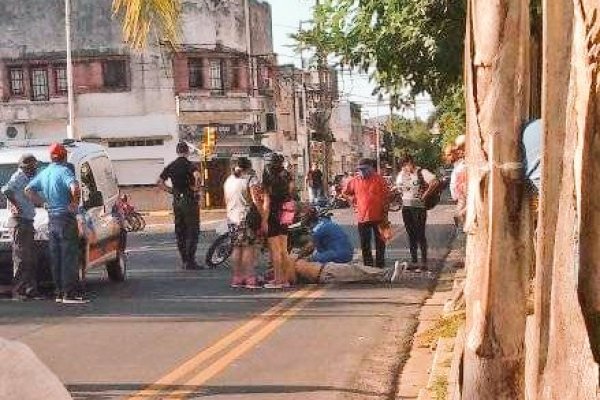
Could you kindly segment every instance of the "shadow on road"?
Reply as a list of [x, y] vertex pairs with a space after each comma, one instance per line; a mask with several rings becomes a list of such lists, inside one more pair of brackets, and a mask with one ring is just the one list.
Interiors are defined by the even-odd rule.
[[[207, 397], [219, 395], [260, 394], [285, 394], [304, 393], [327, 392], [335, 392], [353, 394], [365, 396], [382, 396], [382, 393], [330, 386], [274, 385], [232, 386], [209, 386], [169, 385], [152, 385], [153, 388], [167, 392], [172, 392], [181, 391], [190, 392], [184, 397], [189, 398]], [[134, 393], [150, 386], [146, 384], [123, 383], [125, 384], [76, 384], [67, 386], [74, 399], [99, 400], [105, 400], [112, 399]]]

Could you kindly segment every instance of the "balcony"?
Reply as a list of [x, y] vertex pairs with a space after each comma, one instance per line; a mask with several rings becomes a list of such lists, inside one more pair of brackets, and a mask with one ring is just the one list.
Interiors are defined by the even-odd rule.
[[6, 102], [0, 103], [0, 120], [7, 122], [24, 122], [44, 120], [54, 120], [67, 119], [68, 113], [67, 100], [63, 98], [58, 99], [52, 99], [48, 101], [13, 100]]
[[207, 95], [204, 93], [197, 93], [187, 92], [179, 95], [178, 102], [178, 113], [198, 113], [237, 112], [244, 113], [270, 109], [272, 101], [267, 97], [250, 97], [246, 95], [235, 95], [226, 93], [223, 95]]

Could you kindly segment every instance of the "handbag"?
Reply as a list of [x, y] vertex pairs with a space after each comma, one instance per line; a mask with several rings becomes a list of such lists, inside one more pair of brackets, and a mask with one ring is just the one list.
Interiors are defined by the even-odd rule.
[[296, 206], [295, 201], [290, 200], [283, 203], [280, 210], [279, 216], [280, 224], [283, 225], [289, 225], [293, 224], [296, 213]]
[[393, 231], [392, 226], [389, 220], [387, 219], [382, 222], [378, 224], [377, 228], [379, 231], [381, 237], [385, 243], [388, 243], [393, 237]]
[[251, 179], [248, 179], [247, 185], [247, 189], [249, 197], [250, 197], [248, 210], [246, 216], [246, 224], [248, 228], [255, 232], [259, 231], [261, 227], [261, 216], [256, 205], [252, 200], [252, 197], [250, 193], [251, 188], [250, 187]]

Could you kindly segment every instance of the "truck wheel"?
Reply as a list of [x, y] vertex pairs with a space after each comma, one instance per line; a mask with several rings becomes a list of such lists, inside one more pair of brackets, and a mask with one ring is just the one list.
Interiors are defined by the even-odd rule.
[[118, 256], [115, 260], [111, 261], [106, 264], [106, 270], [110, 281], [115, 282], [122, 282], [125, 280], [127, 271], [127, 257], [123, 252], [119, 252]]

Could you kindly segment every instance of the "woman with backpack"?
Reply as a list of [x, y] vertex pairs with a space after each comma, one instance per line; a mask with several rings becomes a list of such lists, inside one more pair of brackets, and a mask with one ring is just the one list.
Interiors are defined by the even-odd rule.
[[[417, 166], [412, 156], [407, 155], [402, 159], [401, 168], [396, 180], [396, 185], [402, 193], [402, 201], [403, 205], [402, 212], [403, 220], [408, 237], [412, 264], [412, 268], [420, 269], [419, 268], [427, 269], [427, 264], [428, 248], [426, 234], [427, 209], [426, 205], [428, 197], [435, 192], [440, 183], [434, 174], [426, 169]], [[418, 264], [418, 251], [419, 247], [421, 251], [421, 265]]]

